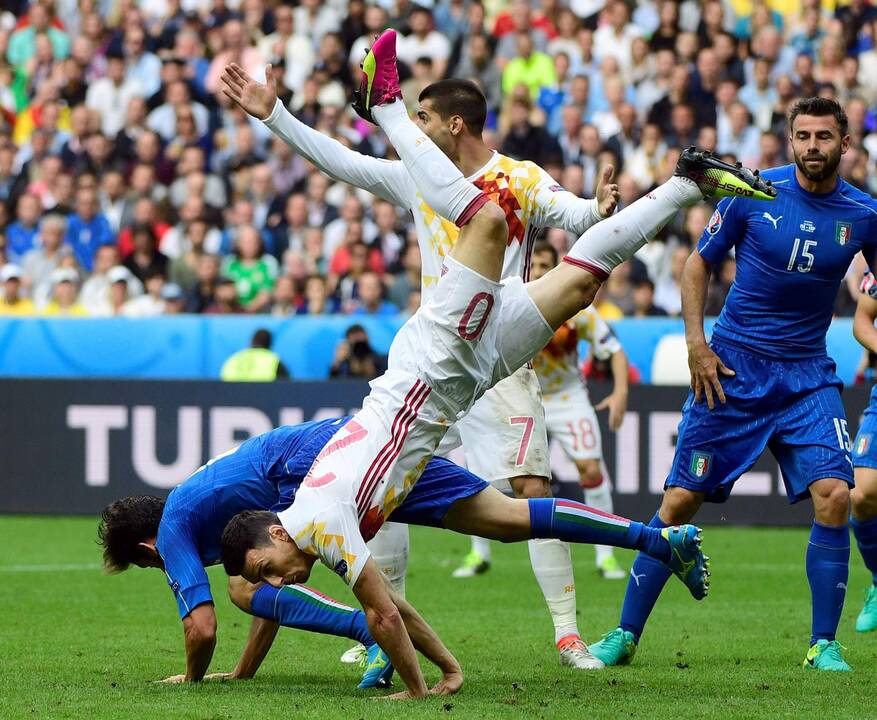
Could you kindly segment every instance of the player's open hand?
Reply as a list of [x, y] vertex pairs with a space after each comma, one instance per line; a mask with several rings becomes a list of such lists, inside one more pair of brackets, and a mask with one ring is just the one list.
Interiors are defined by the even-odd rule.
[[613, 165], [606, 165], [603, 169], [597, 184], [595, 193], [598, 204], [598, 210], [602, 218], [608, 217], [614, 213], [620, 196], [617, 184], [613, 183], [614, 169]]
[[266, 67], [267, 84], [260, 83], [252, 78], [236, 63], [232, 63], [226, 66], [221, 76], [223, 94], [235, 102], [251, 115], [261, 120], [268, 118], [274, 108], [277, 98], [277, 91], [276, 84], [272, 77], [272, 67], [269, 63]]
[[237, 679], [237, 676], [233, 673], [230, 672], [226, 673], [220, 672], [215, 673], [210, 673], [205, 675], [203, 679], [205, 681], [226, 681], [230, 680]]
[[627, 394], [623, 393], [613, 392], [594, 407], [596, 411], [609, 410], [608, 421], [610, 429], [615, 433], [619, 430], [623, 422], [627, 408]]
[[186, 682], [186, 674], [178, 674], [180, 675], [175, 675], [156, 682], [162, 684], [178, 684]]
[[712, 410], [715, 406], [714, 394], [723, 405], [727, 400], [719, 376], [722, 375], [730, 377], [735, 375], [735, 371], [725, 366], [722, 361], [705, 342], [688, 347], [688, 359], [691, 377], [691, 387], [694, 392], [695, 402], [700, 402], [702, 395], [706, 397], [707, 406]]
[[413, 695], [407, 690], [399, 692], [388, 695], [380, 696], [376, 696], [371, 699], [375, 700], [402, 700], [423, 699], [422, 697]]
[[462, 672], [446, 672], [441, 680], [428, 691], [432, 695], [447, 695], [454, 694], [459, 691], [463, 683], [463, 676]]

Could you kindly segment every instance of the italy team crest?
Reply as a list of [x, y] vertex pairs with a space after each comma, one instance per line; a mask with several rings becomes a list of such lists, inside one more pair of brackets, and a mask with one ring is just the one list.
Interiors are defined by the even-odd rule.
[[695, 477], [704, 478], [708, 475], [711, 470], [712, 464], [712, 455], [709, 453], [697, 451], [692, 454], [692, 457], [690, 467], [690, 471]]
[[865, 434], [860, 434], [857, 440], [855, 448], [855, 454], [858, 456], [862, 456], [866, 454], [871, 444], [871, 433], [863, 433]]
[[836, 227], [835, 240], [839, 245], [843, 246], [849, 243], [851, 239], [852, 224], [850, 222], [836, 221]]

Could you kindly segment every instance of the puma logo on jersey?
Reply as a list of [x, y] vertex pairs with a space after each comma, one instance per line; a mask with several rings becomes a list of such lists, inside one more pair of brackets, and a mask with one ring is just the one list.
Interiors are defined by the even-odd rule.
[[764, 218], [770, 220], [776, 230], [777, 228], [777, 223], [781, 220], [783, 216], [778, 216], [780, 217], [774, 218], [769, 212], [764, 212], [763, 215]]

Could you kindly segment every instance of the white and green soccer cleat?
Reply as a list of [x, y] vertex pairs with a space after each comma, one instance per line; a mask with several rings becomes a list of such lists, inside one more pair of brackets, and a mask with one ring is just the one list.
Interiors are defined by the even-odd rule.
[[843, 658], [841, 651], [843, 649], [839, 642], [835, 640], [830, 641], [825, 639], [820, 639], [811, 646], [803, 662], [803, 669], [830, 671], [850, 672], [851, 668]]
[[861, 632], [870, 632], [877, 629], [877, 585], [871, 585], [866, 593], [865, 604], [857, 618], [855, 626], [856, 631]]
[[465, 557], [461, 565], [452, 573], [452, 577], [457, 578], [467, 578], [486, 573], [490, 567], [490, 561], [484, 558], [476, 551], [472, 549]]
[[599, 641], [588, 646], [591, 655], [601, 661], [606, 666], [627, 665], [633, 658], [638, 647], [633, 633], [618, 627], [603, 636]]
[[605, 556], [601, 562], [597, 566], [598, 572], [602, 578], [612, 580], [624, 579], [628, 574], [621, 566], [616, 558], [614, 554]]

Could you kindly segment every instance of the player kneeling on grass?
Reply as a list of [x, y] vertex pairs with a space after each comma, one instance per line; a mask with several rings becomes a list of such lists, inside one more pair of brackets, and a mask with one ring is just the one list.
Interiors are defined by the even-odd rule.
[[[253, 508], [278, 509], [289, 507], [301, 482], [319, 450], [342, 423], [339, 419], [283, 427], [247, 441], [232, 451], [212, 459], [171, 492], [166, 501], [150, 496], [130, 497], [117, 500], [104, 509], [98, 535], [104, 550], [104, 566], [110, 572], [120, 572], [132, 565], [162, 569], [175, 596], [183, 624], [186, 655], [186, 673], [167, 678], [166, 682], [198, 681], [204, 678], [215, 648], [217, 623], [206, 567], [219, 562], [221, 533], [229, 519], [241, 510]], [[387, 687], [393, 669], [369, 632], [362, 612], [303, 586], [276, 588], [231, 577], [227, 588], [234, 605], [254, 617], [249, 637], [237, 666], [232, 673], [206, 676], [210, 678], [241, 679], [253, 677], [269, 649], [280, 625], [355, 639], [367, 647], [366, 668], [359, 688]]]

